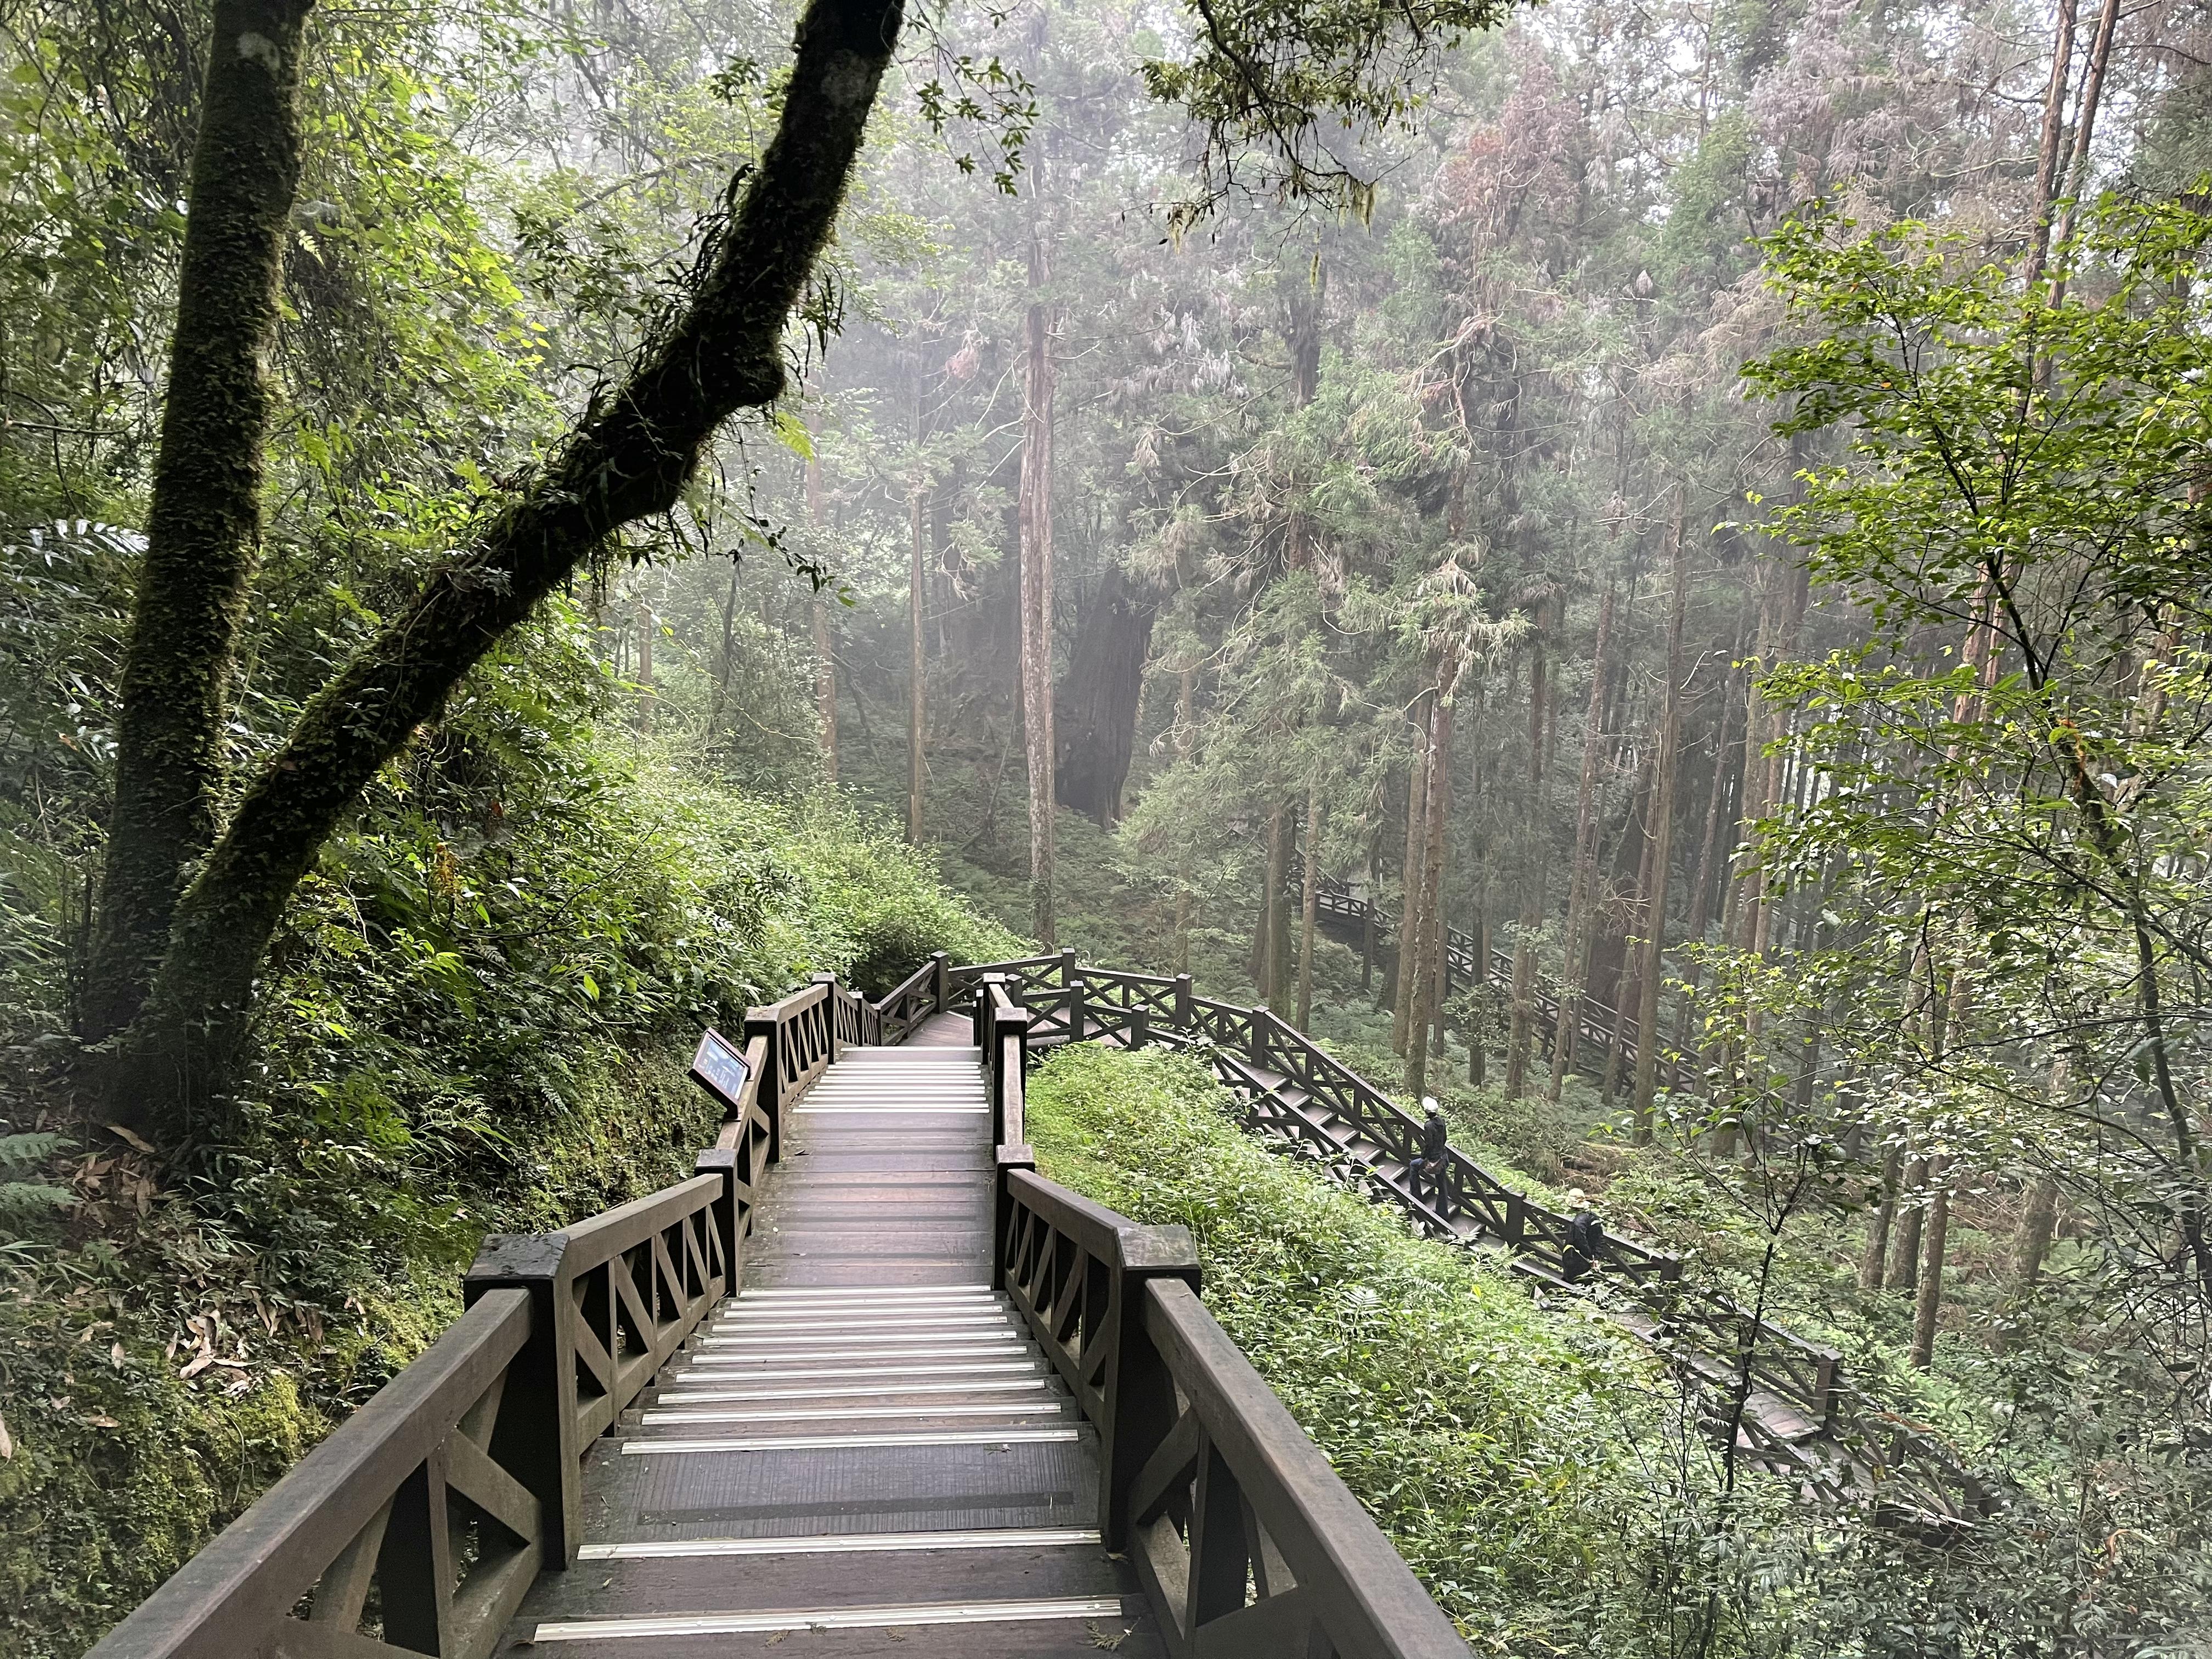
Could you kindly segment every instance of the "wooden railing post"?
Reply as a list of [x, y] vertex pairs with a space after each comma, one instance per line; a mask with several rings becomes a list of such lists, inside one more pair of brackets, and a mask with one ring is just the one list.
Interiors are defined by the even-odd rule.
[[526, 1486], [538, 1501], [544, 1528], [542, 1564], [548, 1570], [565, 1571], [574, 1560], [582, 1531], [581, 1460], [584, 1448], [579, 1443], [574, 1322], [578, 1315], [565, 1269], [566, 1234], [488, 1235], [463, 1281], [464, 1305], [471, 1306], [492, 1290], [522, 1289], [530, 1297], [531, 1321], [528, 1342], [508, 1367], [490, 1448], [491, 1455]]
[[1268, 1027], [1274, 1018], [1267, 1005], [1260, 1004], [1250, 1009], [1250, 1035], [1247, 1056], [1253, 1066], [1264, 1068], [1267, 1061], [1267, 1044]]
[[981, 1061], [988, 1088], [995, 1089], [999, 1055], [994, 1038], [996, 1021], [996, 1000], [992, 994], [994, 987], [1004, 984], [1004, 975], [987, 973], [980, 977], [975, 991], [975, 1010], [972, 1019], [975, 1041], [981, 1053]]
[[1154, 1279], [1181, 1279], [1195, 1292], [1200, 1288], [1200, 1270], [1194, 1238], [1185, 1226], [1130, 1226], [1119, 1231], [1109, 1301], [1111, 1343], [1104, 1381], [1104, 1410], [1100, 1431], [1100, 1528], [1109, 1549], [1119, 1552], [1128, 1548], [1132, 1490], [1146, 1463], [1172, 1429], [1178, 1415], [1174, 1378], [1146, 1327], [1146, 1284]]
[[748, 1048], [755, 1037], [764, 1041], [763, 1062], [758, 1082], [758, 1101], [769, 1128], [768, 1161], [772, 1164], [780, 1160], [782, 1127], [782, 1076], [785, 1058], [776, 1019], [765, 1009], [756, 1007], [749, 1010], [743, 1026]]
[[949, 953], [940, 951], [933, 954], [933, 1014], [943, 1014], [947, 1011], [950, 996], [950, 964]]
[[1193, 980], [1190, 975], [1184, 973], [1175, 976], [1173, 983], [1173, 1021], [1178, 1030], [1188, 1030], [1192, 1027], [1194, 1012]]
[[1132, 1010], [1131, 1021], [1127, 1036], [1127, 1046], [1133, 1050], [1145, 1047], [1150, 1036], [1151, 1010], [1140, 1006]]

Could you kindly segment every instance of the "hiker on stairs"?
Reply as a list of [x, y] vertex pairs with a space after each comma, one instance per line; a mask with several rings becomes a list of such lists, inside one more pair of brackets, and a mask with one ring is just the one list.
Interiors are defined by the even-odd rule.
[[1582, 1189], [1574, 1188], [1566, 1194], [1570, 1217], [1565, 1232], [1562, 1277], [1571, 1284], [1587, 1277], [1605, 1252], [1607, 1241], [1601, 1223]]
[[1425, 1176], [1427, 1183], [1431, 1206], [1449, 1220], [1450, 1212], [1449, 1200], [1443, 1183], [1449, 1129], [1435, 1097], [1423, 1097], [1424, 1115], [1418, 1152], [1411, 1168], [1411, 1194], [1417, 1202], [1421, 1200]]

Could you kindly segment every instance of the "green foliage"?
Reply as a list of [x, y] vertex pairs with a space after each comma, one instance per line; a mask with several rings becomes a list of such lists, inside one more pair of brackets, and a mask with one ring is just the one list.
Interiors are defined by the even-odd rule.
[[1546, 1317], [1498, 1269], [1464, 1252], [1414, 1238], [1400, 1219], [1253, 1143], [1229, 1121], [1227, 1097], [1194, 1060], [1085, 1047], [1060, 1051], [1032, 1077], [1027, 1120], [1044, 1172], [1142, 1223], [1188, 1224], [1200, 1243], [1206, 1303], [1471, 1638], [1501, 1650], [1538, 1652], [1583, 1644], [1597, 1631], [1633, 1643], [1616, 1618], [1643, 1573], [1634, 1436], [1662, 1421], [1663, 1389], [1645, 1355], [1598, 1316]]

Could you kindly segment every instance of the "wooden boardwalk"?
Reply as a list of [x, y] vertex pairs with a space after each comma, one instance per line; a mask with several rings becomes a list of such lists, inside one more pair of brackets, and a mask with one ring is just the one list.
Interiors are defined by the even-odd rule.
[[538, 1580], [500, 1648], [582, 1659], [645, 1659], [647, 1655], [975, 1656], [1118, 1654], [1147, 1659], [1165, 1652], [1128, 1563], [1109, 1559], [1098, 1539], [1097, 1435], [992, 1284], [993, 1121], [967, 1018], [941, 1015], [901, 1048], [849, 1047], [789, 1111], [781, 1160], [769, 1175], [746, 1256], [744, 1285], [586, 1460], [584, 1545], [573, 1568]]

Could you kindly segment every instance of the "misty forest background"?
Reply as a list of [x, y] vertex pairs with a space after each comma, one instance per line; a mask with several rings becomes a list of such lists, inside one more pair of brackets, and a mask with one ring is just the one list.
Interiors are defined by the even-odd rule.
[[[1364, 9], [1251, 3], [1222, 14], [1264, 58], [1267, 98], [1192, 52], [1204, 11], [1061, 0], [910, 17], [829, 246], [784, 337], [789, 387], [724, 423], [672, 501], [616, 526], [380, 757], [276, 904], [220, 1090], [174, 1100], [131, 1083], [136, 988], [118, 1004], [112, 828], [133, 599], [144, 567], [206, 55], [204, 9], [161, 0], [0, 0], [0, 1651], [76, 1654], [436, 1334], [483, 1233], [544, 1226], [672, 1179], [712, 1128], [683, 1071], [696, 1031], [825, 968], [878, 994], [935, 949], [982, 961], [1062, 950], [1270, 1006], [1405, 1100], [1441, 1096], [1457, 1144], [1534, 1195], [1589, 1192], [1607, 1221], [1843, 1354], [1863, 1387], [2009, 1495], [1966, 1542], [1817, 1507], [1721, 1454], [1689, 1394], [1573, 1297], [1547, 1305], [1253, 1152], [1199, 1073], [1165, 1060], [1070, 1054], [1040, 1075], [1040, 1141], [1109, 1203], [1193, 1221], [1235, 1330], [1481, 1650], [1520, 1654], [2212, 1654], [2212, 788], [2206, 491], [2212, 480], [2212, 14], [2199, 5], [1710, 0], [1417, 9], [1419, 38], [1342, 68]], [[671, 334], [793, 93], [787, 9], [721, 0], [307, 13], [298, 187], [279, 235], [259, 510], [209, 742], [212, 811], [232, 822], [332, 683]], [[1588, 997], [1660, 1042], [1556, 1053], [1537, 991]], [[1504, 965], [1484, 982], [1440, 971], [1447, 932]], [[1387, 927], [1328, 922], [1322, 885], [1370, 899]], [[1670, 1093], [1648, 1059], [1664, 1047], [1698, 1081]]]

